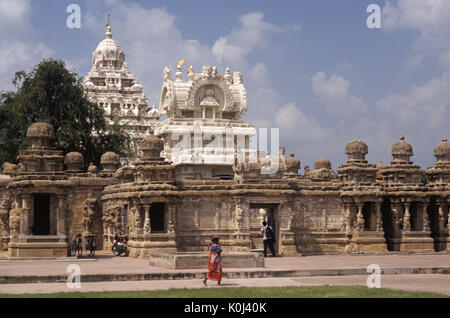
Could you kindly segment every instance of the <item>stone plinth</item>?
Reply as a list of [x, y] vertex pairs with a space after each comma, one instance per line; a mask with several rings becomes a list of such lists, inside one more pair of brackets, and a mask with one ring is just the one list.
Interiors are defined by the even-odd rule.
[[11, 258], [58, 258], [67, 256], [68, 249], [66, 241], [66, 236], [62, 235], [23, 235], [19, 240], [8, 244], [8, 257]]
[[298, 252], [304, 255], [329, 254], [340, 254], [344, 253], [344, 249], [348, 242], [346, 235], [342, 232], [315, 232], [303, 231], [301, 232], [296, 232], [294, 236]]
[[[173, 269], [208, 269], [209, 253], [205, 252], [179, 252], [177, 253], [151, 253], [149, 257], [149, 265]], [[246, 252], [230, 252], [222, 254], [222, 264], [223, 268], [264, 268], [264, 258], [262, 253]]]
[[363, 231], [361, 232], [357, 232], [352, 235], [351, 246], [352, 244], [351, 252], [378, 252], [382, 253], [387, 252], [386, 240], [385, 240], [383, 232], [369, 231]]
[[403, 232], [403, 234], [400, 243], [400, 252], [435, 252], [434, 245], [434, 239], [430, 236], [430, 232], [424, 231], [411, 231], [407, 232]]

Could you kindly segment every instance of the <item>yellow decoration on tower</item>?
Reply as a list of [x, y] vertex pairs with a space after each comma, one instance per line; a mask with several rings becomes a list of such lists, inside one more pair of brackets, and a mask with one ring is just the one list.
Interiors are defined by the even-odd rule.
[[178, 66], [182, 66], [185, 62], [185, 58], [181, 59], [177, 64]]

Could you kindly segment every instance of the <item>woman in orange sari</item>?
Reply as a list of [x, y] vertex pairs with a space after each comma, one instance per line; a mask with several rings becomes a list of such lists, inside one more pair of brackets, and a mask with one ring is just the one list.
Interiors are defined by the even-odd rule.
[[221, 263], [222, 259], [221, 254], [222, 251], [219, 245], [219, 238], [215, 236], [212, 240], [213, 244], [211, 245], [209, 257], [208, 272], [206, 276], [203, 281], [204, 285], [207, 286], [206, 282], [208, 279], [213, 280], [217, 280], [219, 286], [222, 286], [221, 282], [222, 274], [222, 267]]

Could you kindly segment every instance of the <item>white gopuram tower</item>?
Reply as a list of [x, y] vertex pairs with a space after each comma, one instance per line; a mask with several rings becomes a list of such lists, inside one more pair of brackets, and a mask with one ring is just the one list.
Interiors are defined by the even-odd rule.
[[105, 34], [106, 38], [100, 42], [92, 55], [92, 68], [85, 78], [83, 85], [90, 100], [96, 103], [105, 110], [106, 121], [108, 126], [114, 125], [115, 120], [132, 137], [136, 145], [153, 130], [155, 126], [159, 121], [160, 114], [158, 109], [154, 105], [152, 109], [148, 107], [148, 99], [144, 92], [142, 87], [132, 73], [129, 72], [127, 63], [125, 61], [125, 55], [119, 43], [112, 39], [111, 27], [108, 22]]
[[248, 123], [241, 119], [241, 115], [247, 110], [246, 92], [240, 72], [235, 72], [232, 78], [228, 67], [223, 76], [217, 74], [217, 67], [203, 66], [202, 73], [194, 73], [192, 66], [187, 68], [187, 81], [183, 80], [183, 73], [179, 64], [174, 81], [168, 66], [163, 73], [163, 84], [160, 102], [160, 114], [169, 116], [157, 126], [154, 133], [163, 139], [164, 149], [160, 154], [177, 166], [177, 178], [186, 179], [227, 179], [233, 177], [233, 165], [236, 159], [243, 163], [256, 159], [256, 151], [250, 150], [250, 138], [256, 135], [256, 129]]

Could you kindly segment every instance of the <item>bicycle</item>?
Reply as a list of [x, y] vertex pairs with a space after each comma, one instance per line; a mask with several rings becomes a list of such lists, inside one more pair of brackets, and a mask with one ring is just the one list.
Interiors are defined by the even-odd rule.
[[77, 256], [77, 253], [79, 257], [80, 256], [82, 255], [82, 241], [81, 234], [77, 234], [76, 233], [75, 238], [72, 244], [71, 252], [71, 256]]
[[95, 239], [95, 235], [92, 233], [86, 237], [85, 250], [87, 255], [91, 257], [94, 256], [96, 247]]

